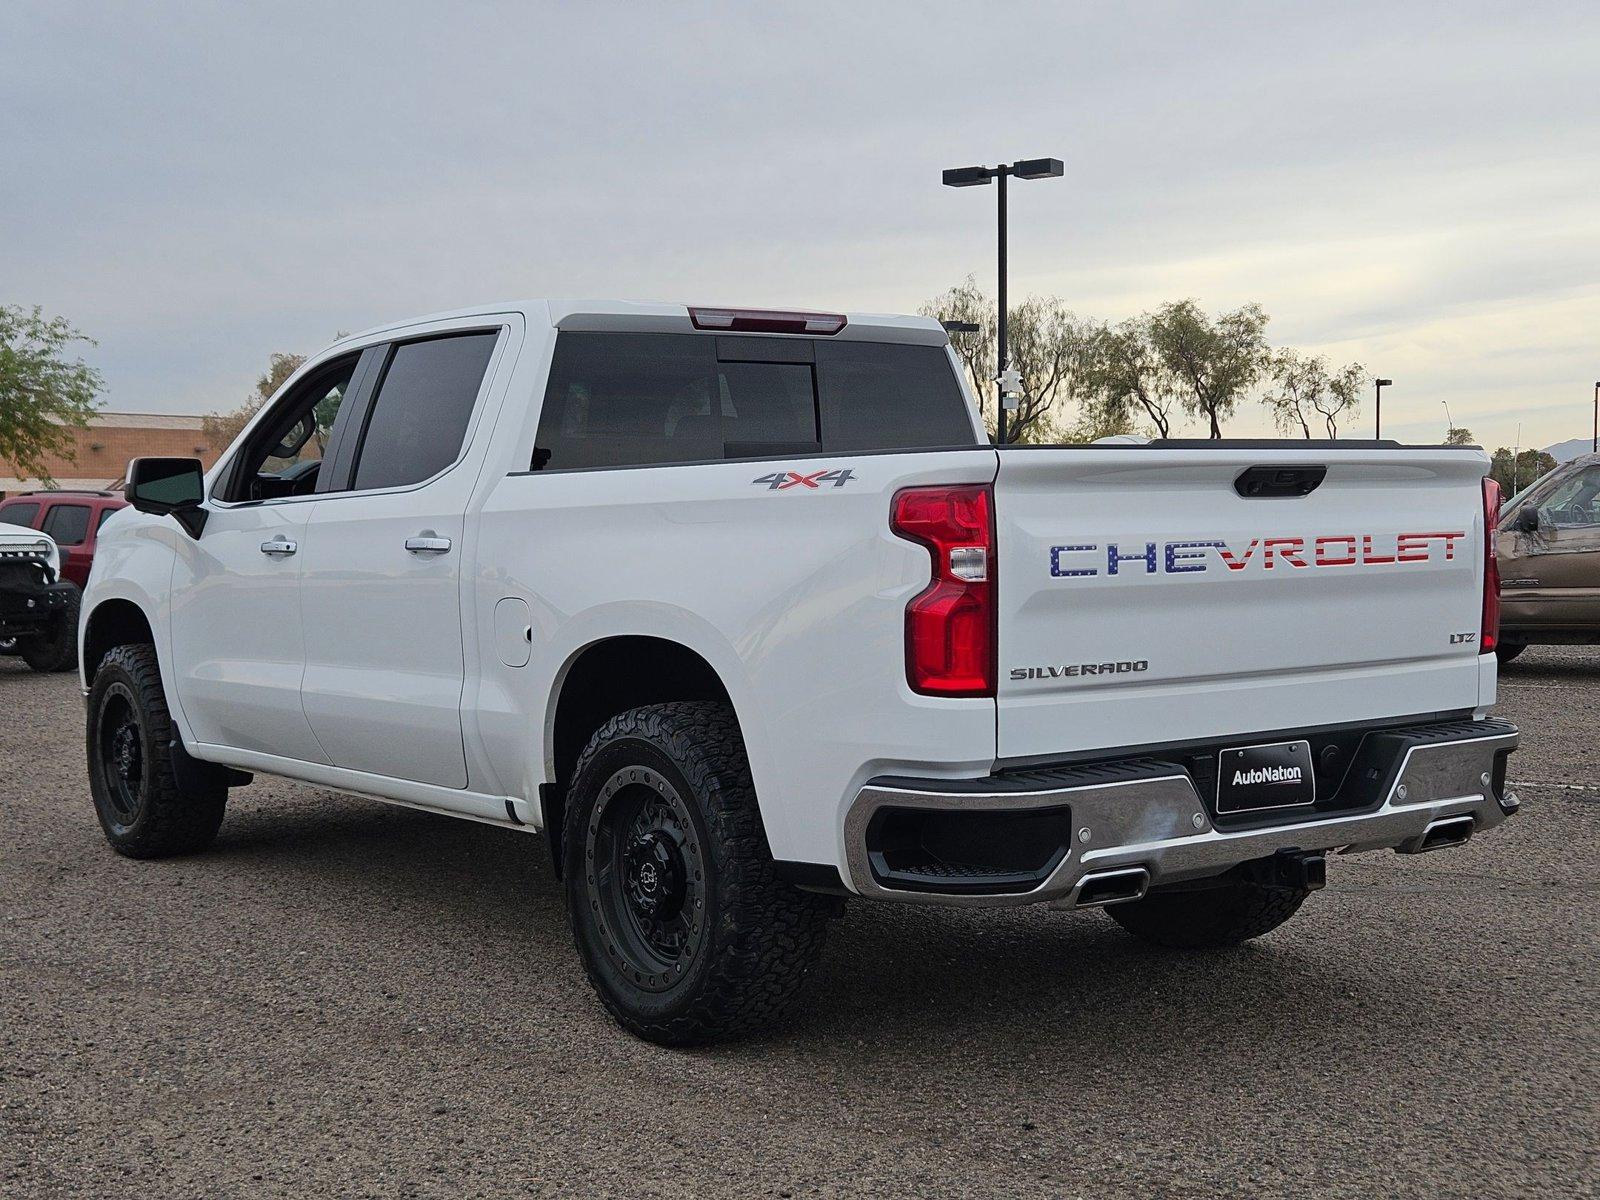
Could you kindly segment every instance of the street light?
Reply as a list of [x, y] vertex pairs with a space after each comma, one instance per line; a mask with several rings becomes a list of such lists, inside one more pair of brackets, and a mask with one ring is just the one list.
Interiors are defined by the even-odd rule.
[[1381, 403], [1382, 389], [1387, 386], [1392, 386], [1394, 380], [1385, 378], [1376, 378], [1375, 383], [1375, 438], [1381, 440]]
[[1600, 382], [1595, 383], [1595, 404], [1594, 431], [1592, 443], [1592, 452], [1600, 453]]
[[1440, 400], [1446, 410], [1447, 420], [1447, 442], [1450, 435], [1454, 430], [1453, 419], [1450, 413], [1447, 400]]
[[1007, 329], [1006, 296], [1007, 272], [1006, 179], [1013, 176], [1020, 179], [1058, 178], [1064, 175], [1063, 162], [1052, 158], [1040, 158], [999, 165], [995, 167], [975, 166], [943, 170], [942, 181], [945, 186], [958, 187], [983, 186], [998, 179], [998, 292], [997, 383], [999, 387], [999, 405], [997, 415], [997, 443], [1007, 445], [1006, 411]]

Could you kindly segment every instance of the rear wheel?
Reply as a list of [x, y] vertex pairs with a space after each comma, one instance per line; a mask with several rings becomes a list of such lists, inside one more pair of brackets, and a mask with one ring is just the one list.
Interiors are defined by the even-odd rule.
[[177, 736], [167, 707], [154, 648], [147, 644], [120, 645], [107, 653], [95, 673], [88, 702], [86, 740], [88, 774], [95, 808], [107, 840], [118, 853], [139, 859], [195, 852], [210, 845], [224, 817], [227, 786], [219, 782], [186, 789], [179, 785], [173, 769], [172, 747]]
[[777, 877], [761, 823], [737, 722], [725, 704], [680, 702], [637, 708], [610, 720], [591, 738], [576, 766], [565, 818], [566, 887], [574, 936], [590, 979], [608, 1010], [630, 1033], [669, 1046], [710, 1041], [763, 1027], [780, 1017], [820, 952], [828, 919], [837, 909], [837, 901], [800, 891]]
[[44, 632], [39, 635], [18, 639], [17, 650], [29, 667], [38, 672], [63, 672], [75, 669], [78, 664], [77, 641], [81, 594], [74, 584], [64, 584], [70, 589], [67, 606], [56, 617]]
[[1153, 944], [1176, 949], [1209, 949], [1233, 946], [1271, 931], [1293, 917], [1311, 891], [1271, 885], [1236, 878], [1218, 886], [1201, 889], [1154, 892], [1137, 901], [1108, 906], [1105, 911], [1130, 934]]

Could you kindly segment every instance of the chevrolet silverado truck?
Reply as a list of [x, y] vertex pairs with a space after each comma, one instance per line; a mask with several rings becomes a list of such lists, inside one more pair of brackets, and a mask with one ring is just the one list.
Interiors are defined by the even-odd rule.
[[77, 667], [80, 590], [62, 577], [62, 560], [58, 546], [50, 535], [0, 521], [0, 654], [20, 656], [33, 670], [44, 672], [67, 672]]
[[194, 459], [139, 459], [128, 467], [127, 511], [102, 532], [80, 623], [92, 802], [112, 847], [135, 858], [199, 851], [216, 837], [229, 791], [261, 771], [520, 832], [545, 832], [582, 962], [603, 1004], [631, 1032], [668, 1045], [710, 1040], [762, 1026], [791, 1002], [845, 896], [923, 905], [1101, 907], [1133, 935], [1172, 948], [1224, 947], [1275, 929], [1324, 883], [1327, 853], [1455, 847], [1516, 811], [1505, 768], [1519, 733], [1488, 714], [1496, 687], [1495, 491], [1481, 450], [1373, 442], [1189, 441], [998, 449], [988, 443], [944, 329], [927, 318], [540, 300], [413, 320], [344, 339], [303, 365], [207, 474]]

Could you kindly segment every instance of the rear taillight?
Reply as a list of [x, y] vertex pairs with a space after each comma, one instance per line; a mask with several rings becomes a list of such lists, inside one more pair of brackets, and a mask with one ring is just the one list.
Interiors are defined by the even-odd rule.
[[995, 563], [992, 490], [987, 484], [903, 489], [893, 497], [890, 528], [897, 535], [928, 547], [933, 565], [929, 586], [907, 604], [905, 620], [906, 668], [909, 686], [918, 693], [939, 696], [993, 696], [995, 692]]
[[690, 307], [688, 311], [695, 329], [736, 332], [834, 335], [845, 327], [847, 320], [844, 315], [813, 312]]
[[1498, 642], [1500, 618], [1500, 579], [1497, 556], [1496, 537], [1501, 499], [1501, 487], [1495, 479], [1485, 476], [1482, 487], [1484, 514], [1485, 561], [1480, 653], [1494, 652]]

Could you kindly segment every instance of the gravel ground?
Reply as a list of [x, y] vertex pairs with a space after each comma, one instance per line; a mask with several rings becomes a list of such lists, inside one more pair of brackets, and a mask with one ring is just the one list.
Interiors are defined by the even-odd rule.
[[1525, 802], [1522, 816], [1459, 851], [1406, 859], [1384, 853], [1330, 863], [1330, 885], [1281, 930], [1238, 951], [1195, 959], [1142, 948], [1100, 914], [941, 911], [852, 903], [790, 1026], [761, 1040], [689, 1053], [634, 1042], [608, 1022], [582, 978], [542, 840], [267, 779], [236, 793], [216, 849], [197, 858], [144, 864], [119, 858], [104, 845], [86, 796], [76, 682], [0, 658], [0, 818], [8, 828], [0, 863], [0, 1196], [634, 1196], [638, 1195], [1409, 1196], [1595, 1195], [1600, 1172], [1597, 930], [1600, 926], [1600, 651], [1531, 650], [1506, 674], [1502, 710], [1526, 732], [1511, 773]]

